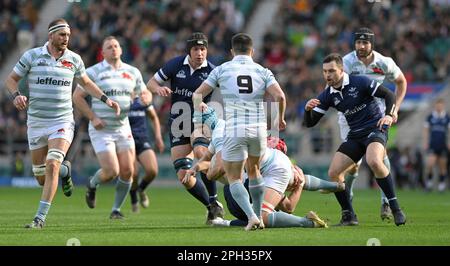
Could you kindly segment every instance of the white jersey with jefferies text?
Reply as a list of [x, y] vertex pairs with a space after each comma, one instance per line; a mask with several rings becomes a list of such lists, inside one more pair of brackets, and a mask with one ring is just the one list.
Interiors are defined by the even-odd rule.
[[[366, 66], [357, 56], [356, 51], [352, 51], [343, 57], [344, 71], [350, 75], [363, 75], [371, 79], [376, 81], [381, 85], [386, 79], [391, 82], [394, 82], [399, 76], [402, 73], [400, 69], [393, 60], [392, 58], [384, 56], [377, 52], [373, 51], [374, 56], [374, 60], [370, 64]], [[349, 129], [347, 122], [344, 116], [341, 112], [338, 112], [338, 121], [340, 126], [341, 132], [341, 136], [342, 140], [346, 140]], [[385, 113], [385, 108], [386, 110], [384, 99], [376, 98], [379, 104], [381, 112]]]
[[[119, 68], [115, 69], [105, 60], [91, 67], [86, 70], [88, 75], [105, 94], [111, 99], [119, 104], [121, 109], [120, 117], [116, 116], [114, 110], [96, 98], [92, 98], [92, 110], [98, 117], [106, 122], [105, 129], [116, 130], [125, 125], [129, 125], [128, 117], [128, 113], [130, 109], [132, 94], [138, 95], [142, 90], [146, 89], [141, 73], [137, 68], [122, 62]], [[89, 127], [92, 127], [91, 122]]]
[[66, 49], [61, 57], [56, 59], [48, 52], [48, 41], [44, 46], [31, 49], [25, 52], [15, 66], [13, 71], [22, 78], [27, 75], [29, 91], [29, 104], [27, 113], [28, 117], [27, 122], [28, 126], [39, 127], [49, 127], [48, 123], [73, 122], [72, 93], [72, 86], [74, 77], [80, 78], [86, 72], [82, 59], [78, 54]]
[[205, 82], [213, 88], [219, 87], [223, 98], [224, 103], [226, 127], [225, 135], [228, 137], [257, 137], [258, 132], [266, 130], [266, 117], [263, 103], [263, 99], [266, 89], [277, 82], [274, 77], [271, 71], [254, 62], [250, 56], [244, 55], [237, 55], [232, 60], [217, 67], [211, 72]]

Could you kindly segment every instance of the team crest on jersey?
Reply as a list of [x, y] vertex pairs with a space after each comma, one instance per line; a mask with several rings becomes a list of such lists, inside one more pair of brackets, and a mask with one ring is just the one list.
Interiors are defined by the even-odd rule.
[[65, 68], [72, 69], [74, 66], [72, 62], [65, 60], [63, 60], [59, 63], [61, 63], [61, 66]]
[[184, 78], [182, 79], [186, 78], [186, 74], [185, 74], [184, 70], [180, 70], [176, 75], [177, 78]]
[[132, 78], [128, 73], [124, 72], [122, 74], [122, 78], [132, 80]]
[[38, 63], [37, 62], [37, 66], [49, 66], [49, 65], [45, 59], [40, 59]]
[[333, 98], [334, 104], [334, 106], [337, 106], [340, 102], [340, 100], [336, 97]]
[[199, 78], [203, 81], [205, 81], [208, 77], [208, 73], [204, 72], [200, 74]]
[[384, 71], [380, 68], [377, 66], [376, 66], [372, 68], [372, 70], [375, 74], [384, 75], [385, 75]]

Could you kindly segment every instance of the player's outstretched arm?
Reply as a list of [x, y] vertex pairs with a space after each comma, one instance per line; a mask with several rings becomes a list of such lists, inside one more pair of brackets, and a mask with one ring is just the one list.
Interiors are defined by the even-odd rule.
[[160, 121], [154, 107], [151, 107], [151, 108], [147, 110], [147, 114], [150, 119], [152, 122], [153, 131], [154, 131], [155, 140], [156, 148], [157, 146], [159, 152], [162, 153], [164, 152], [165, 147], [162, 136], [161, 131]]
[[286, 105], [286, 97], [283, 91], [277, 82], [275, 82], [275, 83], [269, 86], [266, 91], [273, 97], [275, 102], [279, 104], [278, 116], [279, 130], [284, 130], [286, 127], [285, 115]]
[[149, 91], [160, 96], [166, 97], [170, 95], [171, 95], [172, 91], [171, 89], [165, 86], [160, 86], [160, 85], [154, 77], [153, 77], [148, 81], [147, 85], [146, 85]]
[[104, 121], [97, 117], [90, 107], [87, 101], [86, 100], [86, 96], [87, 98], [88, 94], [82, 87], [78, 85], [75, 90], [73, 96], [73, 101], [75, 106], [77, 110], [79, 110], [81, 114], [90, 120], [95, 129], [99, 130], [103, 128], [106, 125]]
[[395, 79], [396, 90], [395, 91], [396, 101], [395, 105], [396, 107], [393, 113], [393, 123], [396, 123], [398, 119], [398, 113], [400, 106], [401, 105], [406, 94], [407, 88], [407, 81], [403, 73], [399, 73], [401, 74]]
[[5, 83], [7, 88], [9, 92], [12, 96], [14, 106], [20, 111], [25, 110], [27, 106], [27, 97], [23, 95], [21, 95], [19, 90], [18, 89], [18, 84], [21, 78], [20, 76], [13, 71], [8, 75], [8, 76]]
[[311, 99], [306, 103], [305, 108], [303, 123], [303, 125], [307, 127], [311, 127], [315, 126], [322, 117], [324, 114], [312, 110], [316, 107], [320, 105], [320, 100], [313, 98], [315, 99]]

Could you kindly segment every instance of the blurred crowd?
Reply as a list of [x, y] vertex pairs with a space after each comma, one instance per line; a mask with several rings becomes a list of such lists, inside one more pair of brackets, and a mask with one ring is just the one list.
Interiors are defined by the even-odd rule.
[[371, 28], [375, 33], [375, 50], [384, 55], [392, 57], [404, 73], [409, 83], [416, 82], [436, 82], [443, 81], [450, 72], [450, 1], [418, 0], [393, 1], [389, 0], [377, 1], [360, 0], [350, 1], [343, 0], [337, 1], [283, 0], [275, 22], [264, 38], [264, 57], [261, 62], [274, 71], [278, 79], [289, 96], [287, 116], [293, 120], [302, 115], [304, 105], [306, 100], [315, 96], [323, 89], [324, 84], [321, 72], [321, 63], [324, 56], [331, 52], [338, 52], [343, 55], [353, 50], [353, 31], [363, 26]]

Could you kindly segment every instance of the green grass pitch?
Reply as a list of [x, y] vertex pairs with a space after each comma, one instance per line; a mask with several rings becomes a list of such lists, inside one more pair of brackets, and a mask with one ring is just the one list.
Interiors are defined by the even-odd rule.
[[[392, 223], [382, 222], [379, 216], [379, 192], [375, 190], [355, 190], [354, 206], [360, 222], [358, 227], [332, 227], [325, 229], [286, 228], [261, 230], [256, 232], [246, 232], [241, 228], [214, 228], [205, 225], [206, 210], [180, 186], [172, 188], [149, 187], [150, 207], [137, 214], [131, 213], [129, 198], [122, 209], [126, 219], [110, 221], [109, 215], [114, 195], [114, 186], [104, 186], [99, 188], [97, 195], [97, 209], [89, 209], [84, 202], [84, 188], [78, 186], [70, 198], [66, 198], [59, 189], [47, 219], [47, 226], [42, 230], [27, 230], [22, 227], [33, 218], [39, 201], [41, 189], [0, 188], [0, 245], [66, 245], [67, 239], [78, 238], [82, 245], [139, 245], [172, 246], [218, 245], [222, 246], [247, 245], [271, 246], [276, 245], [349, 245], [364, 246], [370, 238], [378, 238], [382, 245], [450, 245], [450, 193], [426, 193], [419, 191], [398, 191], [399, 200], [407, 216], [407, 225], [398, 227]], [[295, 214], [304, 216], [308, 210], [314, 210], [331, 224], [338, 223], [340, 216], [338, 205], [333, 194], [324, 195], [316, 192], [304, 192]], [[225, 218], [232, 219], [231, 215], [227, 213]]]

